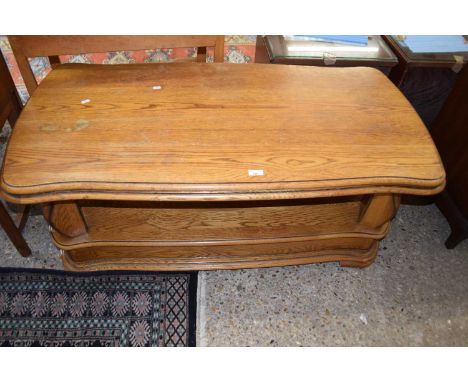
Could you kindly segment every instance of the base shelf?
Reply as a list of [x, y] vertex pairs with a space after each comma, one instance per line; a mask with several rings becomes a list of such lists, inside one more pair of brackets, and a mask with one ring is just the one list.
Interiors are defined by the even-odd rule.
[[386, 194], [345, 197], [271, 201], [254, 201], [207, 203], [104, 202], [100, 201], [58, 202], [46, 208], [45, 214], [52, 227], [52, 240], [62, 250], [65, 270], [96, 270], [129, 269], [172, 271], [183, 270], [232, 269], [307, 264], [321, 262], [339, 262], [344, 266], [365, 267], [372, 263], [376, 256], [378, 243], [387, 233], [390, 219], [394, 216], [399, 204], [399, 196]]

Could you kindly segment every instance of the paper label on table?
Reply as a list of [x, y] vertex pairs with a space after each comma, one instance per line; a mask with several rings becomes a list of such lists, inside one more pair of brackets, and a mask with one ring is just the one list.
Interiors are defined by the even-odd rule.
[[464, 64], [464, 57], [459, 55], [455, 55], [453, 56], [456, 63], [453, 65], [451, 69], [456, 73], [457, 73], [463, 68]]
[[325, 65], [334, 65], [336, 62], [336, 55], [332, 53], [323, 52], [323, 60]]
[[263, 176], [264, 174], [264, 170], [262, 169], [249, 169], [248, 171], [248, 175], [251, 176]]

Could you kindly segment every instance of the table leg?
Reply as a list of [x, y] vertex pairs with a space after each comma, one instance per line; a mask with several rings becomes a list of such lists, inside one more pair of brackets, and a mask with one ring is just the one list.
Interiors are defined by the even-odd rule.
[[49, 224], [60, 234], [71, 238], [79, 236], [87, 233], [87, 226], [79, 207], [75, 202], [63, 202], [59, 203], [55, 203], [44, 206], [44, 215]]
[[[361, 227], [363, 231], [367, 231], [374, 230], [389, 222], [395, 215], [400, 205], [400, 196], [392, 194], [377, 194], [369, 197], [369, 199], [363, 205], [359, 219], [358, 227]], [[367, 257], [357, 260], [350, 260], [340, 261], [340, 266], [351, 267], [366, 267], [373, 263], [377, 254], [378, 248], [378, 241], [375, 241]]]

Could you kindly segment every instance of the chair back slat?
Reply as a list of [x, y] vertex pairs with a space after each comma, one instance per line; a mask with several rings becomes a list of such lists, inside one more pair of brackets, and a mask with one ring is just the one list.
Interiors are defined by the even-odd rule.
[[12, 79], [7, 65], [1, 53], [0, 54], [0, 131], [1, 131], [7, 119], [8, 120], [12, 128], [15, 123], [21, 109], [22, 109], [22, 105], [14, 83]]
[[32, 94], [37, 85], [34, 75], [30, 66], [28, 58], [42, 56], [48, 56], [53, 64], [58, 64], [57, 56], [90, 53], [96, 53], [116, 51], [125, 51], [146, 50], [160, 48], [188, 48], [192, 47], [199, 48], [214, 47], [214, 62], [223, 62], [224, 58], [224, 36], [210, 35], [144, 36], [45, 36], [9, 36], [10, 44], [29, 93]]

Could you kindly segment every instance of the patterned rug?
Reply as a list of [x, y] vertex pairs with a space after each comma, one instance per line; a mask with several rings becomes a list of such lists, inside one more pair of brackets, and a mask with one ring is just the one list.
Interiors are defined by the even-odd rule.
[[197, 273], [123, 272], [103, 272], [81, 273], [47, 270], [0, 268], [0, 346], [181, 346], [195, 346], [196, 299]]

